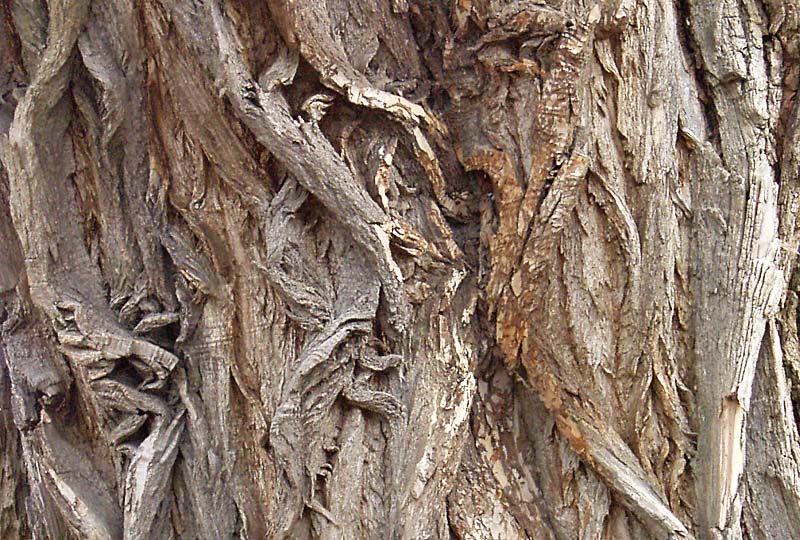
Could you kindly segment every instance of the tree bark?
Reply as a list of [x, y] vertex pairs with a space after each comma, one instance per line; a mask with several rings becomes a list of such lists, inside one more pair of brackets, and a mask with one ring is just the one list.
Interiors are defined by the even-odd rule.
[[0, 0], [0, 533], [1, 539], [322, 539], [758, 540], [800, 538], [800, 442], [794, 408], [800, 393], [797, 254], [800, 201], [800, 3], [796, 0], [541, 0], [198, 0]]

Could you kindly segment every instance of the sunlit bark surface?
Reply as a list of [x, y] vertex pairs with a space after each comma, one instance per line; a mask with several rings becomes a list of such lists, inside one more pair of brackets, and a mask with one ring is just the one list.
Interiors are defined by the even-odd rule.
[[766, 540], [800, 538], [800, 446], [793, 401], [800, 398], [796, 213], [800, 210], [799, 2], [791, 0], [1, 0], [0, 13], [0, 535], [3, 540], [296, 539], [479, 540]]

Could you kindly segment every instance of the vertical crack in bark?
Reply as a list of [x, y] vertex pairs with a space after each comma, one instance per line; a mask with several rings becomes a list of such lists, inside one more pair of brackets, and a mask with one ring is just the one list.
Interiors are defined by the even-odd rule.
[[[742, 500], [739, 490], [745, 455], [745, 429], [757, 359], [768, 318], [774, 317], [784, 289], [784, 281], [778, 264], [780, 241], [778, 237], [777, 186], [768, 155], [773, 143], [768, 130], [768, 82], [757, 13], [752, 3], [725, 2], [712, 14], [695, 2], [689, 2], [694, 37], [708, 74], [721, 137], [721, 154], [719, 158], [707, 142], [699, 152], [697, 174], [712, 181], [698, 183], [695, 194], [698, 204], [706, 213], [717, 209], [725, 224], [726, 244], [710, 251], [709, 246], [719, 235], [707, 226], [698, 223], [697, 263], [700, 267], [711, 253], [716, 261], [724, 261], [719, 271], [698, 278], [694, 291], [699, 298], [718, 293], [726, 308], [710, 318], [696, 317], [696, 349], [701, 377], [712, 379], [697, 390], [702, 424], [698, 445], [698, 498], [703, 538], [741, 538], [739, 524]], [[697, 314], [707, 313], [711, 306], [704, 302], [697, 306]], [[725, 204], [716, 203], [724, 193]]]
[[[622, 498], [654, 531], [669, 537], [691, 538], [691, 534], [651, 487], [637, 458], [614, 430], [599, 430], [604, 421], [564, 394], [563, 384], [539, 355], [541, 351], [553, 350], [546, 342], [552, 338], [541, 332], [528, 329], [527, 315], [539, 310], [541, 290], [534, 285], [547, 278], [544, 273], [555, 254], [565, 221], [575, 205], [578, 186], [586, 176], [591, 161], [579, 134], [568, 135], [573, 123], [567, 105], [585, 60], [587, 42], [591, 40], [593, 26], [602, 18], [596, 6], [588, 16], [588, 22], [571, 40], [567, 37], [563, 45], [565, 58], [553, 68], [551, 91], [545, 95], [546, 100], [562, 99], [558, 103], [545, 101], [541, 111], [548, 113], [546, 134], [552, 133], [543, 145], [535, 151], [527, 188], [515, 221], [517, 230], [514, 234], [508, 233], [517, 246], [494, 261], [494, 279], [499, 279], [504, 268], [510, 273], [512, 263], [520, 257], [523, 265], [510, 276], [510, 284], [502, 291], [497, 316], [497, 332], [501, 347], [506, 357], [513, 360], [519, 355], [546, 406], [555, 416], [560, 431], [574, 449]], [[628, 256], [629, 271], [634, 287], [640, 263], [638, 235], [630, 217], [626, 220], [623, 209], [621, 216], [614, 212], [610, 214], [611, 222], [616, 225]], [[546, 176], [566, 149], [571, 139], [575, 147], [555, 175], [552, 186], [541, 203], [541, 183], [534, 180]]]
[[[64, 96], [73, 68], [72, 53], [89, 10], [87, 2], [52, 2], [49, 6], [48, 40], [31, 83], [17, 108], [2, 155], [12, 183], [12, 212], [26, 257], [31, 296], [36, 306], [53, 319], [62, 351], [72, 360], [84, 398], [89, 402], [97, 421], [103, 421], [107, 443], [121, 447], [144, 423], [137, 418], [139, 411], [150, 412], [168, 421], [168, 411], [161, 399], [108, 377], [117, 365], [127, 360], [144, 377], [143, 390], [161, 388], [179, 359], [167, 350], [129, 332], [118, 323], [106, 302], [99, 270], [90, 260], [77, 227], [75, 197], [68, 179], [75, 171], [66, 129], [71, 113]], [[37, 475], [66, 522], [86, 538], [122, 538], [122, 511], [102, 480], [90, 487], [96, 475], [85, 448], [75, 447], [58, 433], [60, 419], [43, 418], [28, 442], [28, 468], [35, 459], [45, 459]], [[142, 497], [157, 508], [164, 497], [172, 461], [168, 458], [164, 467], [153, 469], [148, 465], [134, 471], [139, 485], [131, 494], [124, 537], [150, 537], [153, 517], [143, 510], [141, 520], [130, 512], [141, 510]], [[108, 68], [109, 57], [90, 56], [92, 34], [84, 35], [83, 48], [95, 73], [109, 88], [123, 85], [123, 75]], [[95, 156], [106, 163], [110, 140], [123, 120], [116, 114], [120, 106], [112, 95], [106, 103], [109, 114], [100, 152]], [[144, 446], [132, 448], [133, 459], [150, 461], [164, 434], [156, 428]], [[128, 295], [125, 289], [133, 283], [111, 279], [112, 297], [119, 299]], [[162, 298], [168, 293], [160, 280], [163, 271], [156, 265], [149, 268], [159, 278], [153, 282]], [[141, 195], [135, 214], [146, 216]], [[123, 411], [123, 417], [115, 427], [113, 411]], [[60, 462], [76, 470], [62, 473]], [[116, 256], [125, 261], [127, 246]], [[160, 488], [147, 483], [157, 476]], [[132, 183], [138, 187], [144, 186], [141, 177]], [[151, 246], [144, 253], [152, 257], [155, 248]], [[130, 191], [128, 200], [137, 202], [136, 195]], [[145, 160], [139, 151], [137, 168]], [[50, 176], [63, 179], [50, 185]], [[41, 511], [49, 504], [41, 500]], [[107, 163], [105, 172], [113, 172]], [[48, 527], [57, 527], [48, 520]]]
[[[746, 538], [754, 540], [784, 535], [797, 536], [800, 532], [800, 468], [798, 464], [797, 451], [800, 440], [792, 411], [789, 389], [784, 371], [781, 342], [776, 322], [770, 321], [760, 351], [751, 407], [747, 438], [748, 451], [745, 480], [743, 522], [746, 526]], [[761, 428], [767, 425], [766, 436], [759, 436], [754, 426]]]

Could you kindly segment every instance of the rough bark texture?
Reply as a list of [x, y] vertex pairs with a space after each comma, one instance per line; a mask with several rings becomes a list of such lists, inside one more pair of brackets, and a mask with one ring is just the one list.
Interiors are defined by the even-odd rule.
[[353, 539], [742, 540], [800, 538], [800, 443], [794, 407], [800, 396], [797, 253], [800, 200], [800, 3], [796, 0], [0, 0], [0, 539], [26, 539]]

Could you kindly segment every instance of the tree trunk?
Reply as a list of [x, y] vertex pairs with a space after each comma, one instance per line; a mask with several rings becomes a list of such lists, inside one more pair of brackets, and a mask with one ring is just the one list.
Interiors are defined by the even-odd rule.
[[378, 539], [719, 540], [800, 538], [800, 446], [792, 399], [800, 399], [797, 254], [800, 201], [800, 3], [796, 0], [546, 0], [0, 0], [0, 539], [24, 539]]

